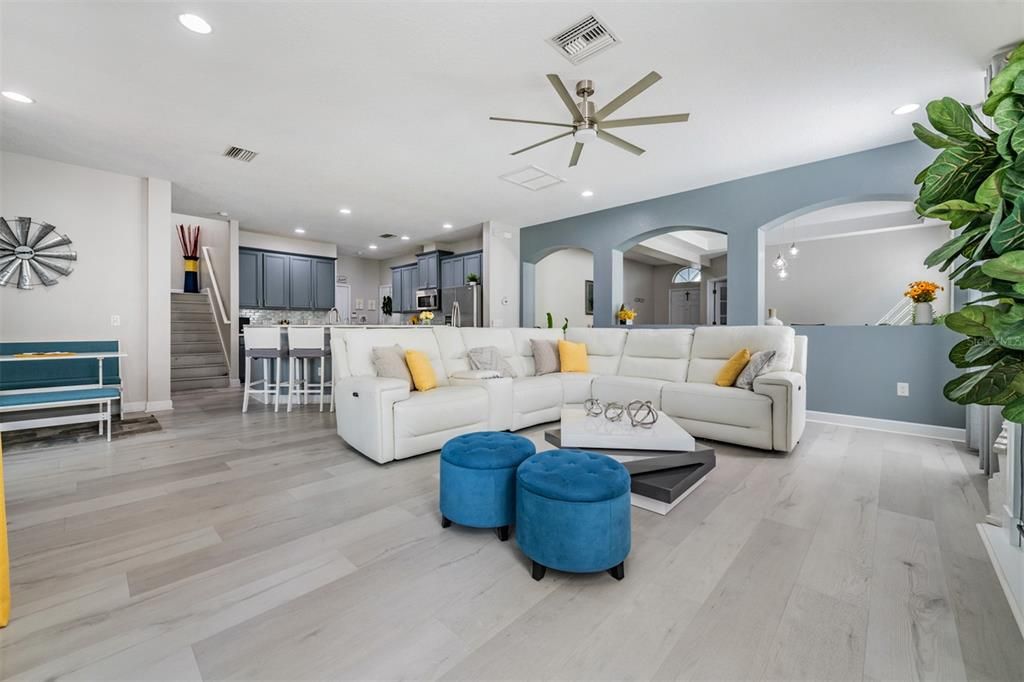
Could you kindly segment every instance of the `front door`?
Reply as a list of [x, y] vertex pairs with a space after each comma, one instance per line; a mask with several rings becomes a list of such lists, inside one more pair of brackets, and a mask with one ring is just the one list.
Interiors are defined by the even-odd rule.
[[699, 323], [700, 310], [699, 295], [699, 285], [695, 287], [688, 286], [673, 288], [669, 290], [669, 324], [677, 324], [695, 325]]

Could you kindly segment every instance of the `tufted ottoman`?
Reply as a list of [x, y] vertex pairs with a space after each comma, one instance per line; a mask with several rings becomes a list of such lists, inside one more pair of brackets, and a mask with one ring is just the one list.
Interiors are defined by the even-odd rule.
[[515, 520], [516, 471], [518, 466], [536, 451], [534, 444], [525, 437], [503, 432], [477, 432], [458, 436], [446, 442], [441, 451], [440, 480], [440, 507], [443, 527], [448, 527], [453, 522], [463, 526], [482, 528], [495, 528], [502, 542], [509, 538], [509, 527]]
[[608, 456], [578, 450], [553, 450], [534, 455], [522, 463], [517, 471], [516, 514], [516, 539], [520, 548], [533, 562], [533, 577], [537, 580], [543, 578], [547, 568], [580, 573], [606, 571], [620, 581], [624, 576], [624, 561], [630, 550], [631, 536], [630, 477], [623, 465]]

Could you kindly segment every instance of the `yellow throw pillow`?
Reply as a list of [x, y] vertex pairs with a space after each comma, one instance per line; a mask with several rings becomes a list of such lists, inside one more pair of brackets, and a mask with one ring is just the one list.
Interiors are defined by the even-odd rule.
[[561, 372], [572, 372], [585, 373], [589, 371], [588, 357], [585, 343], [576, 343], [563, 340], [558, 340], [558, 347], [561, 370]]
[[719, 386], [726, 387], [733, 386], [736, 380], [750, 360], [751, 354], [749, 350], [744, 348], [734, 354], [719, 371], [715, 378], [715, 384]]
[[437, 381], [435, 373], [428, 356], [424, 352], [413, 350], [406, 350], [405, 357], [416, 391], [428, 391], [437, 387]]

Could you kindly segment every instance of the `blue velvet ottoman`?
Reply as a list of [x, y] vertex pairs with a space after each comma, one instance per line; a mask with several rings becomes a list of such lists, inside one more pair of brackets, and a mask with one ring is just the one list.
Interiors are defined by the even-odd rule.
[[536, 452], [534, 444], [525, 437], [503, 432], [476, 432], [455, 437], [444, 444], [441, 451], [440, 478], [440, 507], [443, 527], [448, 527], [453, 522], [463, 526], [479, 528], [495, 528], [502, 542], [509, 538], [509, 527], [515, 520], [516, 471], [521, 463]]
[[579, 450], [553, 450], [534, 455], [520, 465], [517, 474], [516, 540], [520, 548], [533, 562], [533, 576], [537, 581], [543, 578], [547, 568], [580, 573], [607, 571], [619, 581], [624, 577], [624, 563], [631, 546], [630, 476], [622, 464], [607, 456]]

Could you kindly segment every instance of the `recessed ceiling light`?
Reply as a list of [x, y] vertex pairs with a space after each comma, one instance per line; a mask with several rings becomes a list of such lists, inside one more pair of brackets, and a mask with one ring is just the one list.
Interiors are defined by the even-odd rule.
[[920, 108], [920, 105], [916, 103], [910, 103], [899, 106], [890, 112], [894, 115], [904, 115], [912, 113], [916, 111]]
[[371, 243], [371, 244], [367, 245], [370, 250], [375, 250], [378, 248], [376, 244]]
[[10, 91], [2, 91], [1, 94], [8, 99], [16, 102], [28, 104], [35, 101], [31, 98], [18, 92]]
[[442, 225], [443, 229], [452, 229], [453, 227], [453, 225], [449, 223], [445, 223]]
[[298, 234], [305, 234], [306, 230], [304, 228], [298, 227], [294, 229], [294, 232]]
[[342, 214], [347, 215], [351, 214], [351, 209], [347, 208], [343, 208], [338, 211]]
[[581, 192], [581, 196], [587, 198], [594, 196], [594, 192], [590, 190], [585, 190]]
[[209, 34], [212, 30], [210, 24], [200, 17], [194, 14], [182, 14], [178, 16], [179, 22], [185, 27], [191, 31], [201, 34]]
[[403, 235], [399, 238], [403, 241], [407, 241], [411, 238], [407, 235]]

